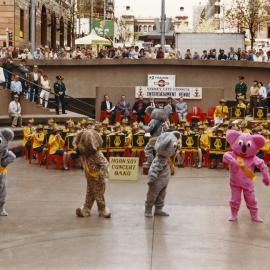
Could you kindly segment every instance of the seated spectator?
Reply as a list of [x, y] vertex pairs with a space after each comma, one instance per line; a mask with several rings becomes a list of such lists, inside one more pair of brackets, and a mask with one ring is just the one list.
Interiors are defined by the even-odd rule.
[[218, 60], [227, 60], [227, 56], [224, 51], [225, 50], [220, 50], [220, 53], [218, 57]]
[[217, 60], [216, 51], [215, 49], [211, 49], [209, 52], [208, 56], [208, 60]]
[[72, 59], [82, 59], [82, 55], [79, 47], [75, 48], [77, 49], [72, 53]]
[[220, 104], [216, 106], [214, 113], [214, 117], [215, 123], [216, 125], [224, 123], [222, 122], [227, 119], [229, 115], [229, 110], [227, 105], [226, 107], [226, 101], [223, 99], [221, 99], [220, 102]]
[[175, 105], [175, 111], [176, 111], [178, 115], [179, 121], [180, 122], [184, 120], [185, 120], [186, 117], [188, 113], [188, 108], [187, 104], [181, 96], [178, 100], [178, 101]]
[[126, 48], [125, 47], [122, 53], [122, 58], [126, 59], [129, 58], [130, 58], [130, 53], [128, 49]]
[[246, 51], [244, 50], [242, 50], [240, 56], [240, 60], [242, 61], [246, 61], [248, 59], [248, 55]]
[[145, 52], [144, 48], [141, 48], [139, 52], [139, 57], [138, 55], [139, 59], [144, 59], [145, 57]]
[[228, 60], [234, 61], [238, 60], [238, 57], [233, 47], [231, 47], [229, 52], [228, 55]]
[[104, 99], [101, 103], [101, 111], [105, 111], [107, 114], [111, 116], [113, 114], [114, 108], [112, 105], [112, 103], [109, 99], [109, 96], [108, 95], [104, 95]]
[[11, 127], [15, 128], [16, 127], [21, 127], [22, 125], [21, 107], [19, 100], [19, 96], [18, 95], [14, 95], [14, 100], [10, 102], [8, 110], [8, 112], [12, 120], [12, 122]]
[[117, 59], [121, 59], [122, 57], [122, 52], [120, 47], [118, 47], [115, 52], [114, 58]]
[[116, 111], [121, 113], [125, 117], [129, 117], [130, 115], [130, 111], [129, 113], [130, 108], [130, 104], [126, 101], [126, 97], [127, 96], [123, 95], [121, 96], [121, 100], [117, 103], [116, 107]]
[[153, 51], [150, 47], [146, 53], [146, 58], [149, 59], [156, 59], [156, 55], [154, 51]]
[[263, 58], [260, 52], [259, 51], [254, 54], [256, 55], [253, 55], [253, 61], [256, 62], [263, 62]]
[[33, 55], [33, 58], [36, 60], [40, 60], [44, 59], [44, 56], [40, 48], [37, 48]]
[[22, 85], [20, 79], [18, 75], [15, 75], [14, 80], [11, 81], [10, 89], [11, 91], [11, 96], [14, 97], [16, 95], [20, 97], [21, 97], [23, 93], [22, 90]]
[[132, 46], [131, 49], [129, 56], [131, 59], [139, 59], [139, 48], [137, 45], [136, 47]]
[[139, 99], [134, 103], [132, 110], [133, 112], [137, 117], [137, 122], [144, 122], [144, 118], [145, 114], [146, 105], [143, 100], [143, 97], [141, 95], [137, 98]]

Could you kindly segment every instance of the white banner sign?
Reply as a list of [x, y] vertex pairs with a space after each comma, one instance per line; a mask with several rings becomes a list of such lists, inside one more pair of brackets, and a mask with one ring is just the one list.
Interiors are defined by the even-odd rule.
[[195, 99], [197, 100], [202, 99], [202, 87], [154, 87], [140, 86], [136, 86], [135, 91], [135, 96], [136, 98], [141, 95], [145, 98], [166, 99], [167, 97], [171, 97], [175, 99], [182, 97], [185, 99]]
[[175, 87], [175, 80], [176, 76], [174, 75], [163, 75], [149, 74], [148, 77], [148, 87], [162, 87], [160, 88], [167, 87]]

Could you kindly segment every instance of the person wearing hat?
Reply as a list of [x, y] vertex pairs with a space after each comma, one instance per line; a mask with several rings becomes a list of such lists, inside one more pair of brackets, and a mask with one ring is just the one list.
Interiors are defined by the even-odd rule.
[[14, 95], [14, 100], [9, 103], [8, 111], [10, 118], [11, 116], [12, 122], [11, 127], [13, 128], [17, 127], [21, 127], [22, 126], [22, 122], [21, 107], [19, 100], [19, 96], [18, 95]]
[[30, 155], [31, 145], [31, 139], [33, 138], [35, 131], [33, 127], [34, 121], [34, 119], [29, 119], [28, 122], [27, 126], [23, 128], [23, 140], [22, 144], [23, 148], [27, 149], [28, 153], [28, 159]]
[[199, 143], [198, 154], [198, 168], [201, 168], [202, 166], [202, 160], [205, 155], [206, 155], [207, 151], [209, 148], [209, 137], [207, 133], [205, 131], [205, 127], [202, 125], [201, 124], [198, 128]]
[[238, 99], [237, 107], [236, 105], [237, 108], [241, 108], [246, 110], [247, 108], [246, 104], [245, 103], [245, 99], [241, 97]]
[[63, 166], [65, 170], [68, 170], [67, 161], [68, 163], [68, 153], [64, 151], [64, 148], [65, 142], [61, 136], [61, 129], [57, 127], [55, 127], [53, 131], [53, 134], [50, 135], [48, 144], [49, 148], [49, 155], [57, 155], [62, 156], [63, 160]]
[[34, 65], [32, 72], [31, 71], [29, 75], [30, 87], [30, 101], [35, 102], [37, 103], [39, 95], [39, 90], [41, 79], [41, 74], [39, 72], [38, 66], [36, 65]]
[[42, 125], [38, 125], [36, 128], [36, 131], [34, 132], [33, 141], [33, 150], [38, 153], [39, 153], [45, 150], [46, 147], [44, 143], [45, 140], [45, 136], [44, 129]]
[[184, 135], [193, 135], [194, 133], [193, 131], [192, 133], [191, 126], [188, 122], [187, 124], [186, 122], [185, 127]]
[[239, 99], [240, 98], [246, 99], [247, 87], [247, 86], [244, 80], [246, 79], [242, 76], [239, 76], [239, 81], [235, 86], [235, 92], [237, 102]]
[[223, 123], [224, 120], [228, 118], [229, 114], [229, 110], [227, 105], [226, 107], [226, 101], [223, 99], [221, 99], [220, 102], [220, 104], [216, 106], [214, 113], [214, 117], [215, 125], [217, 125]]
[[66, 104], [65, 97], [66, 88], [64, 83], [63, 82], [64, 78], [59, 75], [55, 77], [57, 81], [54, 84], [55, 104], [56, 102], [56, 113], [59, 114], [59, 106], [61, 103], [62, 110], [62, 114], [66, 114], [65, 109]]

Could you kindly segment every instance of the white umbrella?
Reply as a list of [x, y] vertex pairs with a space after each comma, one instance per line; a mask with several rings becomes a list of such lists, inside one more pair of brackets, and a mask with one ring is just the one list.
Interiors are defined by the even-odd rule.
[[75, 42], [76, 45], [110, 45], [111, 43], [108, 39], [101, 37], [97, 35], [94, 29], [93, 29], [90, 34], [81, 38], [76, 39]]

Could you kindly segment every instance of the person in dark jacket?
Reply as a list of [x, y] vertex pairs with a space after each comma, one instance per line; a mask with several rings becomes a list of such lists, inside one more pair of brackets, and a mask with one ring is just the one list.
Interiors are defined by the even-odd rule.
[[13, 70], [13, 66], [14, 68], [13, 62], [11, 57], [7, 57], [5, 61], [4, 61], [2, 66], [4, 70], [4, 74], [6, 82], [6, 86], [9, 90], [10, 89], [10, 85], [12, 77], [12, 73], [11, 73]]
[[18, 68], [18, 72], [20, 77], [21, 85], [22, 83], [23, 92], [26, 93], [28, 89], [27, 90], [28, 86], [27, 81], [26, 81], [28, 76], [29, 70], [26, 66], [25, 64], [25, 60], [23, 59], [20, 64]]
[[65, 96], [66, 88], [64, 83], [63, 82], [64, 78], [59, 75], [55, 77], [57, 81], [54, 84], [55, 101], [56, 105], [56, 113], [59, 114], [59, 104], [61, 103], [62, 110], [62, 114], [66, 114], [65, 109]]
[[137, 122], [144, 122], [145, 111], [146, 107], [146, 103], [144, 103], [143, 98], [141, 95], [137, 98], [139, 99], [134, 103], [132, 110], [133, 112], [137, 117]]

